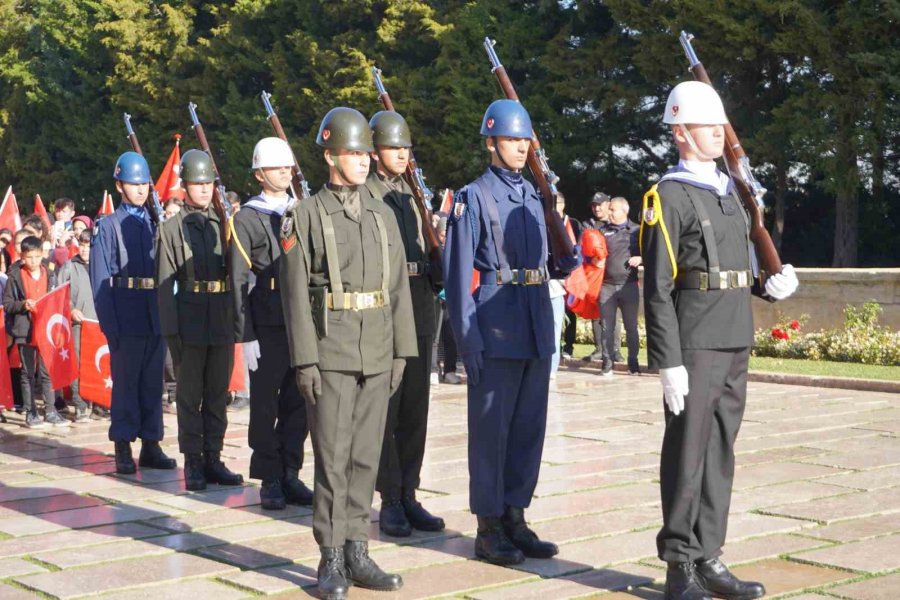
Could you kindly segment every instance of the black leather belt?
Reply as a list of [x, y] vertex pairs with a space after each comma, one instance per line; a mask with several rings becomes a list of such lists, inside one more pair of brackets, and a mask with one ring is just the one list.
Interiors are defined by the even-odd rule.
[[152, 290], [157, 288], [154, 278], [148, 277], [111, 277], [110, 282], [111, 286], [116, 288], [125, 289]]
[[[512, 285], [523, 285], [527, 286], [534, 285], [540, 285], [546, 282], [549, 278], [546, 269], [510, 269], [512, 279], [505, 284]], [[482, 280], [495, 278], [497, 285], [503, 285], [502, 276], [501, 271], [481, 271]]]
[[748, 288], [754, 284], [753, 271], [747, 270], [740, 271], [721, 271], [716, 274], [704, 272], [694, 272], [680, 273], [675, 281], [675, 289], [695, 289], [703, 291]]
[[213, 281], [195, 281], [190, 285], [185, 282], [185, 286], [190, 288], [193, 293], [205, 293], [216, 294], [229, 292], [231, 290], [231, 286], [227, 280], [217, 280]]

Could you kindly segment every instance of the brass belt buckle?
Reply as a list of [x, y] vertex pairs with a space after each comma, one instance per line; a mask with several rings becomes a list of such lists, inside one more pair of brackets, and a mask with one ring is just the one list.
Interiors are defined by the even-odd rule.
[[536, 269], [527, 269], [525, 272], [525, 285], [536, 285], [542, 283], [542, 279], [540, 270]]
[[743, 288], [744, 287], [749, 287], [749, 277], [747, 271], [738, 271], [737, 276], [738, 286]]
[[705, 272], [701, 272], [699, 275], [699, 290], [704, 291], [709, 290], [709, 274]]

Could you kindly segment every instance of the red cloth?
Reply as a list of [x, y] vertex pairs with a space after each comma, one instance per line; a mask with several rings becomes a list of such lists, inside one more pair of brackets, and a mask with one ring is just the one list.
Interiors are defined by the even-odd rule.
[[164, 202], [171, 198], [175, 198], [184, 200], [184, 191], [181, 186], [181, 179], [179, 175], [180, 161], [180, 134], [176, 134], [175, 137], [176, 142], [164, 168], [154, 186], [159, 196], [160, 201]]
[[566, 301], [568, 307], [577, 315], [590, 320], [600, 318], [599, 299], [606, 266], [595, 266], [591, 259], [606, 260], [608, 253], [604, 236], [598, 230], [588, 229], [582, 235], [582, 247], [583, 263], [566, 280], [564, 285], [568, 293]]
[[[14, 400], [10, 370], [10, 362], [7, 353], [0, 351], [0, 407], [13, 408]], [[0, 308], [0, 339], [6, 341], [5, 320], [5, 316], [2, 308]]]
[[36, 281], [32, 276], [31, 272], [23, 267], [20, 272], [26, 299], [38, 300], [48, 292], [48, 277], [46, 267], [40, 265], [40, 276]]
[[[2, 204], [0, 204], [0, 228], [7, 228], [14, 233], [18, 231], [22, 228], [22, 222], [17, 204], [16, 198], [12, 191], [12, 186], [10, 186], [5, 195]], [[13, 243], [10, 243], [6, 248], [10, 256], [11, 263], [16, 261], [18, 257]]]
[[240, 343], [236, 343], [234, 347], [234, 356], [233, 369], [229, 383], [228, 390], [236, 392], [245, 391], [246, 382], [245, 381], [242, 348]]
[[47, 231], [51, 231], [52, 227], [51, 220], [47, 211], [38, 193], [35, 197], [33, 214], [38, 215], [41, 219], [45, 226]]
[[115, 208], [113, 204], [112, 197], [104, 189], [104, 194], [101, 206], [96, 216], [99, 217], [113, 214], [115, 212]]
[[83, 398], [87, 399], [105, 408], [110, 408], [111, 404], [112, 380], [111, 376], [109, 348], [106, 339], [101, 330], [98, 321], [84, 320], [81, 326], [81, 355], [79, 359], [80, 392]]
[[[37, 300], [33, 316], [33, 328], [32, 341], [37, 347], [49, 373], [53, 389], [61, 389], [71, 384], [78, 377], [78, 362], [71, 330], [70, 293], [70, 285], [66, 283]], [[28, 279], [28, 275], [24, 273], [23, 280]]]

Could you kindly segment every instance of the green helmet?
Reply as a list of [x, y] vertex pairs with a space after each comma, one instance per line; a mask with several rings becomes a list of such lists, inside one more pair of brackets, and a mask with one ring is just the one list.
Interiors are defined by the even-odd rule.
[[364, 116], [357, 110], [346, 107], [336, 107], [329, 111], [323, 119], [318, 132], [316, 143], [325, 148], [335, 150], [341, 149], [364, 152], [370, 152], [374, 151], [372, 139], [372, 133]]
[[180, 169], [180, 175], [183, 181], [193, 183], [209, 183], [215, 181], [215, 175], [212, 161], [205, 151], [195, 149], [191, 149], [184, 153], [181, 158]]
[[399, 113], [392, 111], [379, 111], [369, 120], [369, 126], [372, 131], [373, 141], [376, 146], [395, 147], [412, 147], [410, 131], [408, 125], [403, 117]]

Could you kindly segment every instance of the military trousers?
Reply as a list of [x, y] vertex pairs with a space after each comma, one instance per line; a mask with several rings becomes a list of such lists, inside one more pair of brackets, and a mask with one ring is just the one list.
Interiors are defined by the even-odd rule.
[[386, 498], [399, 499], [403, 492], [412, 492], [418, 488], [425, 450], [429, 404], [433, 336], [417, 336], [418, 357], [408, 358], [402, 381], [397, 391], [390, 397], [376, 485], [376, 489]]
[[257, 326], [256, 332], [260, 347], [260, 355], [257, 369], [250, 372], [250, 415], [248, 439], [252, 452], [250, 464], [250, 478], [263, 480], [282, 479], [287, 474], [296, 475], [302, 466], [303, 458], [303, 446], [308, 433], [306, 408], [296, 384], [295, 371], [290, 364], [287, 336], [285, 328]]
[[506, 505], [522, 508], [529, 506], [537, 483], [545, 433], [551, 361], [550, 357], [535, 359], [510, 359], [485, 357], [478, 385], [468, 385], [468, 463], [470, 479], [470, 510], [478, 516], [502, 516]]
[[206, 345], [183, 344], [177, 378], [176, 399], [179, 449], [182, 454], [198, 454], [202, 452], [221, 452], [227, 425], [226, 406], [229, 382], [234, 360], [234, 344]]
[[368, 376], [357, 373], [322, 371], [322, 397], [313, 405], [307, 405], [314, 452], [315, 474], [313, 513], [313, 531], [316, 540], [321, 547], [341, 547], [346, 540], [368, 541], [370, 513], [377, 475], [389, 400], [390, 371]]
[[734, 447], [745, 409], [749, 348], [729, 350], [684, 349], [681, 354], [689, 376], [689, 393], [685, 400], [685, 410], [676, 417], [665, 407], [666, 426], [661, 454], [660, 481], [664, 524], [657, 537], [658, 558], [670, 562], [683, 562], [716, 558], [725, 542], [735, 466]]
[[118, 337], [115, 349], [110, 348], [110, 360], [111, 376], [113, 380], [109, 437], [110, 441], [125, 441], [132, 442], [137, 438], [148, 441], [160, 441], [163, 437], [162, 399], [163, 370], [166, 346], [161, 335], [137, 336], [123, 336]]

